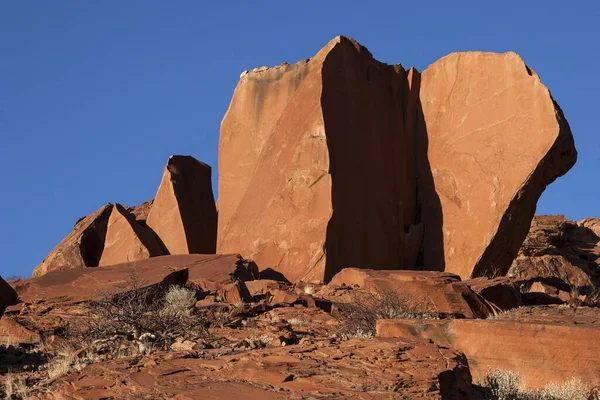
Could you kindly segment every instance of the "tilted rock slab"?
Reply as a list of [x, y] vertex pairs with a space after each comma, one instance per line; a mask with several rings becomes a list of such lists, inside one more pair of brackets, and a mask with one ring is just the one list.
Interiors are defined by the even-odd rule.
[[217, 215], [211, 183], [211, 167], [189, 156], [175, 156], [170, 157], [164, 170], [163, 177], [147, 219], [146, 224], [158, 235], [169, 254], [214, 254], [216, 246]]
[[403, 268], [414, 264], [420, 243], [418, 227], [413, 226], [416, 212], [416, 189], [414, 165], [414, 129], [418, 105], [416, 76], [400, 67], [378, 63], [367, 50], [354, 41], [343, 37], [336, 37], [312, 58], [293, 65], [285, 64], [271, 69], [263, 68], [242, 74], [228, 110], [222, 122], [219, 150], [219, 217], [218, 252], [239, 252], [255, 261], [261, 270], [271, 268], [281, 273], [290, 281], [326, 281], [347, 265], [381, 269]]
[[73, 269], [98, 266], [101, 258], [108, 225], [108, 221], [112, 211], [113, 204], [106, 204], [95, 212], [79, 220], [76, 224], [72, 232], [61, 241], [52, 251], [33, 271], [33, 277], [38, 277], [49, 272], [67, 269]]
[[99, 266], [111, 265], [124, 263], [132, 261], [136, 261], [165, 254], [164, 253], [157, 239], [151, 230], [139, 224], [136, 220], [135, 216], [127, 211], [124, 207], [119, 204], [114, 204], [108, 223], [107, 231], [104, 244], [104, 248], [99, 262]]
[[419, 195], [425, 230], [423, 245], [424, 267], [454, 272], [462, 277], [505, 274], [527, 234], [539, 197], [546, 186], [569, 170], [575, 162], [576, 156], [573, 140], [567, 121], [536, 73], [529, 69], [516, 53], [503, 53], [468, 52], [451, 54], [433, 63], [422, 73], [420, 94], [425, 130], [419, 137], [421, 141], [418, 146], [426, 148], [427, 158], [419, 160]]
[[551, 382], [561, 382], [575, 377], [592, 386], [600, 384], [600, 365], [597, 361], [597, 355], [600, 351], [600, 328], [591, 326], [575, 326], [571, 324], [529, 323], [512, 321], [462, 320], [446, 320], [448, 321], [379, 320], [377, 324], [378, 337], [430, 340], [440, 346], [447, 346], [462, 352], [467, 356], [474, 382], [482, 382], [489, 368], [518, 372], [529, 388], [540, 388]]
[[313, 58], [293, 65], [286, 64], [270, 69], [265, 67], [243, 73], [222, 123], [219, 151], [219, 252], [239, 251], [246, 257], [255, 259], [261, 269], [274, 268], [292, 281], [327, 280], [346, 266], [379, 269], [403, 269], [417, 267], [456, 273], [463, 278], [506, 273], [526, 235], [538, 198], [546, 186], [571, 167], [577, 158], [568, 124], [539, 77], [514, 53], [501, 54], [476, 52], [450, 54], [434, 63], [421, 73], [377, 62], [367, 50], [351, 39], [336, 37]]

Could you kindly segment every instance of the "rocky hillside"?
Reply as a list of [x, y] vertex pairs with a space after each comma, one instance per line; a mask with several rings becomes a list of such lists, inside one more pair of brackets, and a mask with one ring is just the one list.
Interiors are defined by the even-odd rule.
[[561, 216], [534, 216], [536, 204], [545, 187], [570, 169], [577, 157], [568, 123], [547, 88], [518, 55], [477, 52], [453, 53], [435, 62], [424, 71], [381, 63], [357, 41], [339, 36], [308, 60], [243, 72], [221, 126], [219, 152], [219, 204], [215, 204], [209, 166], [189, 156], [171, 156], [154, 199], [133, 208], [111, 203], [77, 221], [72, 232], [35, 268], [32, 278], [0, 282], [0, 378], [6, 399], [201, 399], [210, 398], [503, 399], [586, 399], [599, 397], [600, 369], [596, 356], [600, 351], [600, 220], [589, 218], [574, 223]]

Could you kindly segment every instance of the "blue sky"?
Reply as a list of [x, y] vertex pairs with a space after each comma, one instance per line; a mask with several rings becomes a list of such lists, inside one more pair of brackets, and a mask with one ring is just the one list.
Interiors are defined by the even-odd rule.
[[586, 6], [567, 5], [564, 1], [430, 2], [298, 1], [66, 1], [0, 1], [0, 157], [2, 161], [0, 201], [0, 275], [27, 275], [70, 230], [78, 218], [111, 201], [133, 206], [154, 196], [169, 154], [189, 154], [213, 166], [213, 184], [216, 189], [218, 129], [241, 71], [264, 65], [271, 66], [310, 57], [338, 33], [355, 38], [383, 62], [415, 66], [421, 70], [440, 57], [456, 50], [517, 51], [551, 90], [570, 123], [579, 153], [578, 165], [548, 188], [538, 204], [538, 213], [562, 213], [573, 219], [600, 215], [598, 175], [600, 163], [600, 141], [597, 134], [600, 85], [600, 3], [588, 1]]

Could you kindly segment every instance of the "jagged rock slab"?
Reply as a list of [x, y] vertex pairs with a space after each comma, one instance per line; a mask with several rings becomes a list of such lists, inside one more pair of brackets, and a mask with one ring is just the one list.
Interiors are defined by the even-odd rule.
[[33, 271], [33, 277], [39, 277], [49, 272], [70, 269], [74, 269], [98, 266], [101, 258], [109, 219], [113, 206], [112, 204], [106, 204], [93, 213], [79, 220], [74, 227], [73, 231], [60, 242], [51, 252]]
[[510, 279], [505, 277], [499, 277], [491, 279], [480, 277], [461, 282], [478, 294], [489, 303], [492, 304], [497, 311], [507, 311], [518, 307], [522, 305], [522, 298], [517, 283]]
[[458, 276], [444, 272], [422, 271], [381, 271], [351, 268], [346, 268], [334, 276], [329, 285], [355, 285], [363, 289], [381, 293], [386, 290], [391, 290], [395, 292], [410, 306], [414, 307], [416, 312], [436, 313], [465, 318], [485, 318], [494, 313], [492, 307], [481, 297], [474, 292], [466, 285], [461, 283]]
[[509, 270], [508, 274], [520, 280], [529, 280], [539, 278], [557, 278], [574, 287], [587, 291], [591, 290], [600, 283], [600, 238], [594, 230], [596, 219], [587, 218], [579, 222], [569, 221], [562, 215], [550, 215], [548, 216], [536, 216], [533, 220], [528, 234]]
[[293, 282], [328, 280], [347, 265], [378, 269], [396, 269], [414, 265], [420, 245], [419, 225], [415, 225], [417, 203], [413, 145], [418, 102], [418, 74], [413, 71], [406, 72], [400, 65], [392, 66], [377, 62], [365, 47], [346, 37], [336, 37], [312, 58], [293, 65], [285, 64], [271, 69], [263, 68], [242, 74], [222, 123], [219, 150], [219, 219], [218, 252], [238, 252], [256, 262], [261, 270], [272, 268]]
[[99, 266], [113, 265], [146, 259], [164, 254], [163, 250], [154, 234], [150, 229], [139, 224], [132, 213], [131, 215], [124, 207], [119, 204], [115, 204], [112, 209], [108, 222], [107, 231], [104, 243], [104, 248], [99, 262]]
[[161, 183], [146, 221], [147, 226], [151, 228], [161, 240], [169, 254], [214, 254], [216, 246], [217, 215], [211, 183], [211, 167], [189, 156], [177, 156], [170, 156], [164, 171]]
[[533, 323], [510, 321], [468, 320], [427, 321], [401, 320], [379, 320], [377, 326], [378, 336], [408, 339], [431, 340], [439, 346], [447, 346], [465, 353], [475, 382], [482, 382], [489, 368], [518, 372], [530, 388], [542, 387], [551, 382], [559, 382], [576, 377], [593, 386], [600, 384], [600, 365], [597, 361], [597, 355], [600, 351], [600, 328], [592, 326], [577, 326], [565, 324]]
[[569, 170], [576, 160], [576, 153], [570, 129], [560, 109], [536, 74], [514, 53], [467, 52], [450, 54], [433, 63], [422, 73], [420, 96], [424, 120], [418, 148], [426, 148], [427, 158], [419, 160], [419, 197], [424, 225], [423, 262], [424, 267], [454, 272], [465, 279], [471, 276], [489, 276], [506, 273], [527, 233], [539, 197], [546, 186]]

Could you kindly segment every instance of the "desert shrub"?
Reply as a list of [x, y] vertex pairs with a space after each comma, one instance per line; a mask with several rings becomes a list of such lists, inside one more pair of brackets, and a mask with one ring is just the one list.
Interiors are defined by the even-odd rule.
[[519, 394], [521, 390], [521, 379], [519, 373], [494, 369], [488, 371], [485, 381], [485, 386], [490, 389], [490, 399], [505, 400], [516, 400], [520, 399]]
[[167, 291], [162, 309], [159, 311], [163, 317], [189, 317], [193, 310], [196, 300], [196, 295], [195, 291], [184, 287], [175, 286], [171, 286]]
[[433, 308], [430, 300], [426, 300], [418, 301], [405, 294], [401, 294], [391, 289], [383, 289], [374, 293], [368, 292], [360, 292], [356, 294], [354, 302], [348, 303], [341, 303], [337, 305], [338, 311], [336, 315], [341, 322], [341, 326], [338, 333], [342, 338], [358, 337], [367, 338], [375, 336], [376, 332], [376, 324], [378, 319], [411, 319], [434, 318], [434, 314], [421, 311]]
[[493, 400], [598, 400], [597, 394], [592, 393], [591, 389], [579, 379], [574, 378], [570, 380], [560, 383], [551, 383], [540, 390], [525, 388], [521, 381], [519, 373], [494, 369], [490, 369], [488, 372], [484, 382], [484, 386], [488, 392], [488, 399]]
[[177, 339], [193, 339], [206, 336], [205, 317], [193, 307], [196, 299], [194, 290], [175, 286], [170, 287], [166, 290], [159, 286], [147, 286], [134, 272], [124, 287], [116, 294], [104, 294], [99, 301], [90, 302], [90, 318], [78, 335], [85, 342], [85, 346], [91, 353], [104, 354], [108, 353], [114, 356], [123, 356], [149, 353], [156, 349], [167, 349]]

